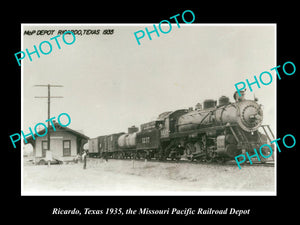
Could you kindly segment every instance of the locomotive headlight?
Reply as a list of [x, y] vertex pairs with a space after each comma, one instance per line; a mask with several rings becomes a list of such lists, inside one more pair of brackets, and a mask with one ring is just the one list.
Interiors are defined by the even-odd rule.
[[258, 114], [254, 114], [256, 115], [250, 115], [249, 118], [253, 121], [262, 119], [260, 118], [262, 117]]
[[251, 115], [250, 117], [251, 119], [255, 119], [256, 117], [256, 115]]
[[256, 120], [262, 120], [262, 117], [258, 114], [256, 114], [255, 117]]
[[246, 131], [251, 132], [257, 130], [260, 125], [261, 125], [263, 117], [263, 112], [261, 108], [261, 105], [258, 105], [255, 101], [245, 100], [247, 101], [240, 102], [239, 105], [239, 117], [238, 122], [241, 128]]

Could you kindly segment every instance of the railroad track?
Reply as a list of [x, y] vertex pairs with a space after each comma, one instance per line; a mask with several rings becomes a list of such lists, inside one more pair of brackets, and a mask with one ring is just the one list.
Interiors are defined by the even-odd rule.
[[[147, 160], [147, 162], [152, 162], [171, 163], [180, 163], [186, 164], [184, 163], [192, 164], [211, 165], [218, 165], [223, 166], [227, 165], [232, 166], [237, 166], [236, 162], [234, 160], [225, 162], [224, 163], [212, 162], [195, 161], [185, 160], [181, 160], [175, 161], [177, 160], [173, 160], [167, 159], [169, 160], [162, 161], [155, 159], [150, 159], [152, 160]], [[274, 167], [274, 161], [268, 161], [264, 163], [258, 162], [260, 161], [256, 161], [251, 164], [248, 162], [247, 162], [241, 166], [253, 166], [270, 167]], [[108, 159], [108, 163], [109, 161], [110, 160], [121, 160], [132, 161], [133, 159], [127, 158], [123, 158], [125, 159]], [[135, 159], [133, 160], [136, 161], [141, 162], [145, 162], [145, 159]], [[91, 159], [95, 160], [99, 160], [102, 158], [88, 158]]]

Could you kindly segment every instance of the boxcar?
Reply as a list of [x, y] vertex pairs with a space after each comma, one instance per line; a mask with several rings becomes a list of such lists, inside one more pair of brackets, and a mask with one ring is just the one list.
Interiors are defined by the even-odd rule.
[[99, 157], [103, 157], [103, 155], [106, 151], [107, 153], [107, 145], [106, 140], [107, 136], [99, 136], [98, 139], [99, 155]]
[[99, 137], [95, 137], [97, 138], [93, 138], [89, 140], [89, 157], [98, 157], [99, 155], [99, 144], [98, 144], [99, 142], [98, 141]]
[[118, 138], [125, 133], [123, 131], [122, 133], [118, 133], [109, 135], [106, 136], [105, 141], [105, 149], [104, 154], [105, 154], [109, 157], [113, 157], [114, 152], [115, 153], [118, 153], [120, 150], [118, 144]]

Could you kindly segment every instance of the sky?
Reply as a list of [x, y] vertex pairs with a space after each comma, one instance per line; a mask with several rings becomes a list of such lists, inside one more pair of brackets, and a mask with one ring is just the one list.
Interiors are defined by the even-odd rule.
[[[33, 98], [37, 96], [47, 96], [47, 88], [33, 86], [39, 84], [56, 84], [64, 86], [57, 88], [51, 88], [51, 96], [63, 96], [64, 98], [51, 99], [51, 117], [67, 112], [71, 118], [71, 123], [68, 127], [75, 130], [79, 130], [91, 138], [112, 133], [127, 132], [128, 127], [152, 121], [162, 112], [185, 108], [194, 107], [198, 102], [202, 104], [205, 99], [217, 99], [223, 95], [228, 96], [232, 103], [236, 83], [248, 79], [254, 81], [253, 75], [259, 76], [262, 71], [269, 71], [275, 79], [275, 72], [269, 70], [276, 66], [276, 26], [272, 24], [233, 24], [191, 24], [187, 25], [181, 24], [179, 29], [176, 24], [172, 24], [172, 31], [166, 35], [161, 33], [159, 38], [153, 32], [151, 41], [147, 36], [140, 40], [140, 46], [135, 39], [134, 34], [137, 30], [153, 29], [153, 24], [135, 24], [121, 25], [111, 24], [43, 25], [23, 24], [22, 31], [43, 30], [54, 30], [53, 35], [23, 35], [22, 50], [28, 48], [29, 52], [33, 51], [33, 45], [39, 46], [42, 41], [49, 41], [52, 45], [52, 52], [47, 55], [40, 54], [40, 59], [33, 53], [31, 62], [27, 56], [22, 62], [22, 129], [25, 134], [38, 123], [47, 121], [47, 99]], [[276, 78], [271, 84], [260, 88], [253, 86], [253, 93], [247, 87], [246, 98], [253, 99], [254, 95], [259, 99], [258, 103], [263, 104], [264, 116], [263, 124], [269, 124], [276, 134], [276, 104]], [[74, 44], [67, 45], [62, 41], [61, 37], [57, 38], [62, 49], [57, 48], [55, 41], [49, 39], [55, 36], [59, 30], [87, 30], [100, 30], [100, 34], [86, 35], [77, 35]], [[113, 34], [109, 35], [102, 34], [104, 29], [114, 29]], [[44, 43], [43, 48], [46, 52], [48, 46]], [[71, 41], [71, 36], [66, 36], [67, 41]]]

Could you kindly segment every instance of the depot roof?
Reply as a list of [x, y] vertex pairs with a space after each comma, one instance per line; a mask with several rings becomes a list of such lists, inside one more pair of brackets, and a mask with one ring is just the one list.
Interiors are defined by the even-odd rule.
[[[60, 123], [55, 122], [53, 123], [56, 130], [65, 131], [73, 134], [74, 135], [83, 139], [89, 140], [90, 138], [83, 134], [68, 127], [64, 127], [59, 124]], [[30, 136], [26, 137], [27, 143], [23, 142], [26, 144], [34, 142], [35, 142], [31, 134]], [[55, 132], [51, 124], [49, 129], [49, 127], [47, 127], [47, 131], [54, 132]], [[38, 130], [38, 135], [39, 134], [43, 135], [45, 133], [45, 128], [39, 131]], [[39, 138], [40, 137], [35, 134], [35, 138]], [[25, 135], [29, 133], [24, 132], [25, 134]], [[46, 136], [46, 134], [44, 135], [45, 136]]]

